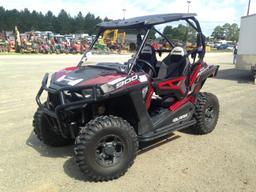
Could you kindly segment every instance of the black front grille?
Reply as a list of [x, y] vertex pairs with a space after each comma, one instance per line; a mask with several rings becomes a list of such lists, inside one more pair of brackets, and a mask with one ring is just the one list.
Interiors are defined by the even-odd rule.
[[61, 104], [60, 98], [59, 94], [48, 93], [48, 102], [50, 109], [54, 110], [57, 106]]

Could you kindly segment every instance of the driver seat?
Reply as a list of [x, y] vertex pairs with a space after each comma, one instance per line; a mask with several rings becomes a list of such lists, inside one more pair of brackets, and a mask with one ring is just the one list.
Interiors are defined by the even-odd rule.
[[[144, 60], [148, 62], [155, 68], [156, 64], [157, 64], [157, 60], [155, 51], [153, 47], [151, 47], [151, 45], [146, 44], [143, 48], [139, 56], [139, 60], [140, 59]], [[148, 69], [143, 62], [139, 62], [139, 66], [145, 71], [147, 69]]]

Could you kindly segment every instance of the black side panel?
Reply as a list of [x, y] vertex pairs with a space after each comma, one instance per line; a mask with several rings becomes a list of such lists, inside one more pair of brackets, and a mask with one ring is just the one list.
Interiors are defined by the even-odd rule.
[[[155, 116], [154, 119], [154, 131], [151, 131], [144, 134], [138, 137], [140, 141], [149, 141], [158, 138], [174, 131], [186, 128], [195, 124], [197, 120], [193, 119], [194, 108], [193, 104], [189, 103], [187, 103], [182, 107], [178, 110], [174, 112], [171, 112], [165, 111], [160, 114]], [[163, 113], [165, 117], [161, 119], [163, 115]]]
[[[174, 112], [171, 111], [167, 109], [162, 110], [161, 113], [154, 116], [152, 118], [154, 130], [159, 129], [167, 125], [170, 125], [179, 123], [183, 121], [186, 121], [191, 119], [193, 114], [194, 108], [193, 104], [192, 104], [189, 102]], [[183, 115], [187, 115], [183, 118], [185, 119], [179, 119]]]
[[154, 132], [150, 132], [141, 136], [138, 137], [139, 141], [141, 142], [150, 141], [159, 138], [172, 132], [186, 128], [196, 124], [196, 120], [194, 119], [189, 120], [191, 121], [186, 121], [179, 124], [173, 125], [168, 125], [160, 129], [155, 130]]
[[131, 98], [137, 114], [138, 120], [138, 135], [140, 135], [144, 134], [153, 130], [153, 125], [151, 119], [145, 106], [144, 101], [142, 97], [141, 91], [139, 90], [137, 90], [132, 92], [131, 91], [130, 96]]
[[151, 116], [152, 120], [154, 129], [160, 128], [161, 127], [165, 125], [166, 124], [170, 124], [172, 119], [173, 113], [173, 112], [167, 109], [163, 109], [158, 113], [160, 114], [154, 115], [152, 118]]

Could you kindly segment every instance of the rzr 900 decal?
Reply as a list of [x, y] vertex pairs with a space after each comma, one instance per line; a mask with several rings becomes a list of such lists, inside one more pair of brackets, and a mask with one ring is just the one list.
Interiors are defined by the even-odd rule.
[[127, 78], [121, 81], [116, 84], [115, 85], [116, 88], [119, 88], [123, 86], [136, 80], [138, 80], [138, 75], [134, 75], [134, 76]]

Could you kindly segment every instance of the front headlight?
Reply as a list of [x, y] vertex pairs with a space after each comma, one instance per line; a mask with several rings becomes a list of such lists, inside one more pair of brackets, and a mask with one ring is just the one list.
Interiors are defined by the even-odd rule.
[[100, 87], [104, 94], [107, 93], [114, 91], [115, 89], [114, 85], [106, 84], [101, 85]]
[[81, 91], [82, 93], [82, 95], [84, 98], [88, 98], [87, 99], [92, 97], [93, 95], [93, 89], [86, 89]]
[[[80, 90], [72, 91], [69, 90], [65, 91], [64, 92], [65, 97], [72, 101], [77, 100], [90, 99], [94, 97], [94, 93], [93, 88], [89, 88]], [[100, 95], [101, 95], [101, 93], [100, 89], [96, 89], [95, 95], [96, 97]]]

